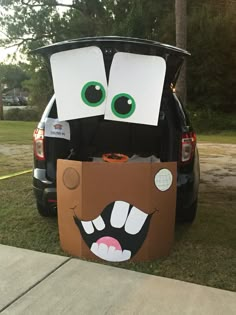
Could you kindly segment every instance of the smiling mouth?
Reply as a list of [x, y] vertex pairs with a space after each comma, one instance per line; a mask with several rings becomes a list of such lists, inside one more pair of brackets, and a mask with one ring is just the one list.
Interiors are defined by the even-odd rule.
[[152, 214], [147, 214], [134, 206], [124, 201], [116, 201], [106, 206], [100, 215], [92, 221], [82, 221], [74, 214], [74, 219], [75, 223], [79, 229], [83, 239], [92, 252], [98, 257], [104, 260], [112, 262], [120, 262], [128, 260], [135, 255], [142, 245], [147, 235], [150, 221]]

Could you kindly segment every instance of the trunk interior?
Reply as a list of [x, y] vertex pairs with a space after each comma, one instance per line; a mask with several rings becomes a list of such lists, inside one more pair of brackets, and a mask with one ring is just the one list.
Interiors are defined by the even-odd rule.
[[[173, 96], [171, 92], [163, 97], [159, 118], [158, 126], [153, 126], [104, 120], [104, 116], [99, 116], [81, 119], [69, 120], [71, 135], [71, 141], [54, 138], [45, 138], [45, 146], [47, 166], [47, 178], [53, 181], [56, 179], [56, 163], [57, 159], [71, 159], [81, 161], [92, 161], [94, 157], [100, 157], [105, 153], [120, 153], [130, 156], [137, 155], [141, 157], [147, 157], [153, 155], [162, 161], [175, 161], [179, 151], [180, 137], [180, 126], [177, 125], [177, 121], [173, 109], [175, 106]], [[50, 118], [57, 118], [57, 113], [56, 104], [54, 103], [49, 115]]]

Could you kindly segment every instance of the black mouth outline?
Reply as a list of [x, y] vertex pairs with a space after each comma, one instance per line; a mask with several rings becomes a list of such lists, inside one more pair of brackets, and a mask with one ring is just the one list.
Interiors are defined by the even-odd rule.
[[[150, 223], [151, 218], [153, 213], [147, 215], [147, 217], [140, 231], [133, 235], [130, 234], [125, 231], [125, 224], [120, 228], [115, 228], [111, 225], [110, 221], [111, 215], [115, 202], [115, 201], [106, 206], [100, 215], [105, 223], [105, 228], [100, 231], [95, 228], [93, 233], [89, 234], [86, 233], [80, 219], [79, 219], [75, 213], [73, 217], [75, 223], [79, 230], [84, 241], [91, 251], [92, 244], [97, 242], [101, 238], [107, 236], [113, 237], [120, 243], [122, 250], [127, 250], [131, 252], [131, 258], [136, 254], [143, 244], [143, 243], [146, 238], [148, 231]], [[128, 218], [130, 212], [133, 206], [133, 205], [129, 204], [129, 209], [127, 217]], [[142, 212], [146, 214], [143, 210]], [[97, 256], [100, 258], [102, 257]]]

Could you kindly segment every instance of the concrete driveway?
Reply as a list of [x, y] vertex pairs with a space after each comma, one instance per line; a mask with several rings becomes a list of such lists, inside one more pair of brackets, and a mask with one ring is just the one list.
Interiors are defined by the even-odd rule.
[[130, 314], [165, 314], [198, 315], [235, 314], [236, 308], [236, 293], [193, 284], [175, 280], [139, 273], [118, 268], [71, 258], [42, 253], [1, 245], [0, 246], [0, 314], [20, 314], [25, 315], [40, 314], [81, 314], [85, 315], [102, 314]]

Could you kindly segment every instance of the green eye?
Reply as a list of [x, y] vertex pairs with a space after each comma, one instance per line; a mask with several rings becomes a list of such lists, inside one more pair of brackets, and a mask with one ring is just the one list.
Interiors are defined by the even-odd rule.
[[124, 93], [120, 93], [122, 94], [117, 94], [112, 100], [111, 108], [114, 115], [120, 118], [127, 118], [131, 116], [134, 112], [136, 107], [135, 99], [134, 101], [133, 97], [128, 94]]
[[101, 105], [99, 104], [102, 104], [105, 99], [106, 95], [105, 89], [104, 89], [103, 85], [98, 82], [94, 81], [89, 81], [91, 82], [86, 83], [82, 89], [81, 94], [82, 99], [86, 105], [94, 107]]

